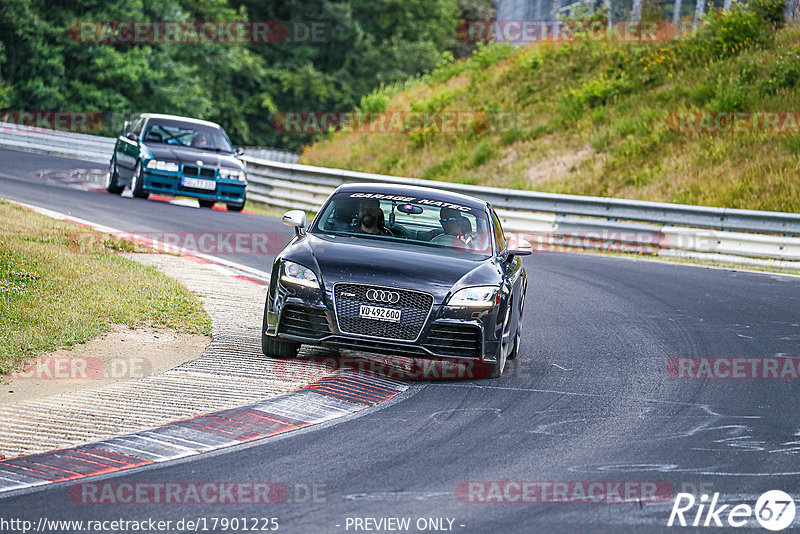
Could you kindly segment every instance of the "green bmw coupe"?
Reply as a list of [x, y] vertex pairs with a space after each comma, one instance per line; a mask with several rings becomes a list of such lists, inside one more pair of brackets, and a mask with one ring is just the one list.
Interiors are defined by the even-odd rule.
[[233, 147], [225, 131], [216, 123], [178, 116], [155, 114], [142, 114], [134, 121], [125, 123], [124, 132], [117, 138], [108, 174], [106, 189], [112, 194], [121, 194], [125, 187], [130, 187], [135, 198], [146, 198], [153, 193], [197, 198], [201, 207], [211, 207], [217, 202], [225, 203], [229, 211], [241, 211], [245, 205], [247, 178], [244, 163], [238, 158], [244, 151]]

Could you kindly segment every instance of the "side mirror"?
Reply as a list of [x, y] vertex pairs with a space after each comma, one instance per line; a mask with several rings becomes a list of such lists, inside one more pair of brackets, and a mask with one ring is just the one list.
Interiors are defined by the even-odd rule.
[[531, 243], [521, 238], [520, 238], [516, 244], [515, 248], [507, 248], [506, 251], [507, 259], [510, 259], [514, 256], [526, 256], [532, 254], [533, 250]]
[[304, 231], [306, 224], [306, 215], [304, 211], [300, 210], [292, 210], [285, 213], [282, 219], [282, 223], [290, 227], [294, 227], [297, 235], [301, 235]]
[[241, 147], [236, 147], [234, 151], [234, 152], [236, 156], [240, 156], [244, 155], [245, 152], [243, 148]]
[[136, 142], [138, 142], [138, 137], [135, 133], [131, 132], [128, 132], [125, 137], [131, 141]]

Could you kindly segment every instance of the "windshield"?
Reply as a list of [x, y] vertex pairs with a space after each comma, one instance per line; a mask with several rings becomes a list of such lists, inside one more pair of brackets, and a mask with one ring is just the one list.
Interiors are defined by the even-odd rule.
[[143, 138], [144, 143], [161, 143], [169, 145], [177, 145], [212, 151], [232, 153], [233, 148], [224, 132], [219, 128], [198, 124], [175, 121], [159, 120], [155, 119], [149, 122]]
[[484, 209], [452, 203], [438, 199], [362, 192], [335, 194], [318, 216], [310, 232], [351, 236], [355, 238], [374, 239], [412, 244], [433, 249], [447, 249], [484, 257], [489, 256], [492, 250], [489, 220]]

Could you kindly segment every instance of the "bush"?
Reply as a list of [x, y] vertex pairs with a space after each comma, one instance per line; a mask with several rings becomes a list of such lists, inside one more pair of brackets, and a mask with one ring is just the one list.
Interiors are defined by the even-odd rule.
[[471, 162], [473, 167], [477, 167], [483, 164], [491, 159], [494, 155], [494, 150], [492, 146], [486, 142], [484, 142], [477, 146], [473, 153]]
[[754, 13], [758, 18], [763, 20], [770, 24], [774, 29], [782, 28], [785, 24], [785, 20], [786, 0], [749, 0], [747, 5], [748, 9]]
[[388, 96], [379, 91], [377, 91], [361, 97], [359, 107], [360, 111], [371, 113], [381, 113], [387, 110], [389, 100]]

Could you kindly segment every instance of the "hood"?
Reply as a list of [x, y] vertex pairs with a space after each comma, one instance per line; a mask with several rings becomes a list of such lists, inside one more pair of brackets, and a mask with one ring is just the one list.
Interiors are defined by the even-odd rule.
[[337, 236], [320, 236], [308, 234], [306, 238], [298, 241], [293, 254], [287, 254], [286, 258], [308, 263], [313, 258], [314, 265], [307, 265], [319, 272], [326, 288], [330, 290], [335, 282], [344, 281], [418, 290], [432, 293], [437, 303], [442, 301], [454, 286], [497, 284], [501, 275], [495, 261], [479, 256], [433, 249], [428, 251], [424, 246], [374, 241]]
[[203, 167], [218, 168], [222, 167], [231, 168], [242, 169], [243, 167], [240, 161], [232, 154], [221, 153], [189, 147], [154, 143], [145, 145], [155, 159], [167, 161], [175, 161], [184, 164], [198, 166], [197, 161], [203, 161]]

